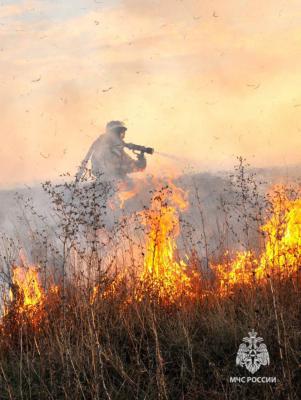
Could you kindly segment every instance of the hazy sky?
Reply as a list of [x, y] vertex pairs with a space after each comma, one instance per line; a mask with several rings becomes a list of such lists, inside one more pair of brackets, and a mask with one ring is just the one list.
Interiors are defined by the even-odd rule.
[[[300, 162], [301, 137], [301, 0], [153, 0], [2, 0], [0, 4], [0, 108], [1, 112], [0, 185], [10, 185], [53, 178], [66, 171], [74, 172], [93, 140], [101, 133], [106, 122], [111, 119], [122, 119], [129, 125], [128, 141], [152, 146], [161, 151], [194, 160], [204, 169], [223, 169], [233, 165], [236, 155], [245, 155], [253, 165], [290, 164]], [[150, 169], [160, 166], [163, 159], [153, 156]]]

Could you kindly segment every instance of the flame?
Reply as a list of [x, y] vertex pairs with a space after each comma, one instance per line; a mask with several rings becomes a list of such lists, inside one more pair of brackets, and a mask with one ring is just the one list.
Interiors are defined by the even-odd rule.
[[[179, 213], [188, 207], [187, 194], [183, 190], [170, 183], [169, 185], [157, 190], [153, 196], [149, 210], [141, 211], [142, 223], [146, 226], [147, 232], [143, 269], [138, 279], [139, 284], [135, 292], [134, 299], [140, 301], [146, 296], [154, 297], [164, 304], [176, 303], [180, 304], [183, 298], [194, 299], [201, 295], [199, 290], [200, 284], [200, 277], [197, 271], [186, 262], [178, 257], [177, 238], [180, 232]], [[210, 266], [215, 273], [215, 288], [218, 294], [225, 295], [233, 290], [236, 285], [251, 285], [263, 283], [271, 276], [277, 273], [284, 277], [290, 276], [298, 271], [301, 260], [301, 192], [296, 199], [291, 199], [285, 187], [274, 187], [271, 193], [271, 203], [270, 216], [261, 228], [265, 236], [265, 241], [262, 251], [257, 255], [251, 250], [237, 252], [234, 259]], [[105, 297], [118, 293], [120, 278], [119, 276], [105, 292]], [[123, 278], [127, 272], [123, 271]]]
[[[13, 270], [13, 275], [12, 279], [13, 285], [18, 293], [17, 295], [18, 297], [20, 311], [24, 311], [29, 307], [38, 307], [42, 302], [44, 298], [44, 292], [40, 284], [39, 279], [38, 272], [35, 267], [32, 266], [26, 269], [19, 267], [15, 267]], [[10, 288], [10, 297], [12, 301], [16, 299], [16, 295], [13, 294], [13, 290]]]
[[255, 281], [260, 282], [264, 281], [274, 274], [278, 274], [282, 277], [286, 277], [291, 276], [297, 272], [299, 268], [301, 260], [301, 192], [296, 199], [290, 199], [286, 189], [282, 186], [275, 186], [271, 193], [271, 215], [266, 224], [261, 227], [266, 236], [264, 248], [261, 254], [257, 257], [250, 251], [246, 251], [237, 253], [233, 261], [228, 262], [214, 266], [212, 266], [216, 273], [219, 281], [220, 291], [223, 294], [232, 289], [235, 284], [251, 284]]
[[164, 303], [174, 303], [184, 296], [193, 296], [193, 282], [194, 274], [188, 270], [188, 265], [182, 260], [177, 260], [177, 250], [176, 239], [180, 233], [179, 218], [179, 211], [186, 209], [188, 204], [187, 199], [187, 194], [181, 189], [170, 183], [168, 186], [156, 191], [152, 199], [151, 205], [150, 209], [140, 213], [143, 219], [143, 223], [148, 229], [148, 234], [145, 253], [143, 271], [140, 278], [140, 286], [136, 293], [136, 299], [141, 300], [145, 294], [157, 295], [158, 300]]
[[[141, 268], [136, 277], [136, 283], [132, 290], [124, 292], [126, 297], [125, 305], [135, 301], [139, 302], [146, 298], [164, 305], [176, 304], [181, 306], [185, 302], [197, 299], [202, 296], [200, 275], [189, 262], [179, 256], [180, 251], [177, 246], [177, 242], [180, 232], [180, 213], [188, 207], [187, 193], [171, 183], [156, 190], [152, 197], [150, 208], [140, 212], [139, 215], [146, 231], [145, 248]], [[275, 187], [271, 194], [271, 204], [269, 216], [261, 229], [266, 238], [262, 250], [257, 254], [249, 250], [236, 253], [234, 259], [215, 265], [210, 265], [215, 274], [215, 283], [209, 292], [213, 294], [226, 295], [232, 291], [236, 285], [255, 285], [265, 283], [271, 276], [288, 277], [295, 276], [300, 267], [301, 261], [301, 190], [293, 198], [284, 187]], [[46, 293], [39, 280], [38, 267], [31, 266], [27, 268], [17, 266], [13, 268], [11, 289], [9, 293], [10, 299], [10, 305], [5, 311], [5, 315], [9, 315], [9, 310], [13, 310], [13, 317], [27, 317], [35, 327], [41, 322], [45, 314], [45, 303], [59, 301], [59, 287], [52, 285]], [[121, 291], [127, 286], [131, 271], [125, 268], [116, 275], [109, 285], [97, 285], [93, 288], [90, 298], [90, 305], [98, 299], [105, 299], [120, 295]]]
[[272, 216], [266, 224], [262, 227], [262, 231], [266, 233], [267, 239], [265, 252], [261, 258], [259, 267], [256, 274], [260, 277], [265, 270], [277, 270], [283, 274], [290, 274], [296, 272], [300, 264], [301, 256], [301, 198], [290, 200], [287, 195], [284, 187], [276, 187], [272, 195]]
[[[140, 302], [146, 297], [165, 305], [177, 303], [180, 304], [184, 298], [195, 299], [197, 295], [196, 286], [198, 279], [198, 274], [190, 268], [184, 260], [179, 258], [177, 244], [177, 238], [180, 232], [179, 213], [188, 207], [187, 193], [170, 181], [168, 185], [164, 185], [158, 181], [157, 184], [158, 188], [153, 195], [149, 209], [138, 213], [146, 230], [146, 239], [142, 269], [138, 274], [137, 278], [134, 285], [134, 290], [126, 299], [125, 304], [129, 304], [134, 300]], [[102, 299], [118, 295], [126, 283], [131, 272], [125, 267], [100, 294], [100, 286], [97, 285], [93, 288], [90, 300], [91, 305], [95, 302], [97, 296]]]
[[212, 267], [215, 271], [218, 278], [218, 282], [220, 286], [220, 292], [223, 293], [228, 289], [239, 283], [246, 284], [250, 284], [254, 278], [255, 271], [254, 266], [256, 265], [256, 261], [253, 255], [249, 250], [245, 252], [238, 252], [234, 260], [223, 264], [219, 264]]
[[[126, 268], [122, 271], [120, 271], [108, 285], [102, 285], [102, 289], [100, 284], [98, 284], [93, 287], [92, 292], [90, 296], [90, 303], [92, 306], [95, 302], [97, 298], [105, 299], [109, 298], [113, 298], [117, 295], [120, 294], [120, 291], [124, 283], [126, 283], [127, 277], [128, 272]], [[127, 303], [131, 301], [130, 299], [127, 299]]]
[[3, 318], [12, 317], [16, 320], [21, 321], [25, 318], [30, 323], [34, 326], [40, 325], [39, 324], [44, 315], [43, 304], [45, 300], [45, 293], [40, 283], [39, 277], [38, 268], [34, 266], [24, 267], [15, 266], [12, 270], [12, 280], [11, 287], [9, 291], [9, 305], [5, 300]]
[[42, 286], [39, 277], [39, 266], [31, 266], [25, 267], [15, 266], [12, 270], [12, 278], [11, 287], [9, 291], [9, 303], [5, 302], [3, 317], [13, 318], [16, 321], [22, 322], [24, 319], [34, 327], [38, 327], [38, 326], [46, 315], [45, 306], [46, 304], [50, 304], [54, 305], [58, 303], [60, 290], [59, 286], [53, 284], [49, 286], [49, 288], [46, 293]]

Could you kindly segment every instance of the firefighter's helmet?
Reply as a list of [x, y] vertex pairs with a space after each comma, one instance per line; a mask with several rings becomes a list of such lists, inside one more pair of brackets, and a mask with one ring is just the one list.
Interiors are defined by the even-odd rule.
[[109, 122], [108, 122], [106, 126], [106, 131], [110, 131], [119, 132], [126, 131], [127, 129], [125, 125], [122, 121], [114, 120]]

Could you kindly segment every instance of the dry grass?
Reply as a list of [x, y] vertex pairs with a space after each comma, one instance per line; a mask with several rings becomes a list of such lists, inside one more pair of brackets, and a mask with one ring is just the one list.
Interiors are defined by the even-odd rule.
[[[184, 297], [175, 303], [163, 305], [148, 293], [139, 302], [133, 295], [137, 282], [131, 277], [131, 282], [121, 280], [113, 294], [106, 295], [112, 271], [102, 269], [101, 244], [96, 234], [103, 224], [102, 208], [96, 196], [86, 200], [86, 189], [79, 193], [72, 185], [70, 191], [81, 206], [79, 213], [76, 206], [64, 202], [62, 187], [56, 188], [47, 182], [45, 188], [53, 199], [59, 222], [56, 246], [50, 242], [47, 228], [43, 229], [40, 234], [30, 225], [30, 231], [37, 240], [37, 258], [41, 267], [40, 275], [47, 294], [50, 274], [49, 265], [59, 265], [60, 289], [56, 292], [49, 292], [33, 318], [32, 313], [18, 313], [18, 297], [11, 304], [1, 323], [0, 340], [0, 400], [34, 399], [101, 399], [189, 400], [206, 399], [283, 399], [296, 400], [301, 398], [301, 291], [299, 274], [282, 279], [276, 274], [269, 276], [265, 282], [246, 286], [238, 283], [228, 295], [219, 295], [215, 288], [214, 278], [203, 276], [200, 295], [193, 299]], [[241, 341], [253, 327], [264, 339], [270, 355], [271, 364], [261, 368], [257, 375], [277, 377], [277, 384], [234, 384], [229, 382], [230, 376], [245, 376], [246, 370], [235, 365], [236, 354]], [[241, 164], [238, 176], [238, 199], [235, 209], [242, 218], [241, 245], [253, 243], [251, 228], [261, 223], [262, 205]], [[225, 213], [225, 223], [219, 239], [221, 246], [214, 255], [215, 260], [227, 247], [227, 237], [238, 227], [229, 225], [229, 207], [221, 200], [221, 206]], [[9, 242], [8, 250], [4, 259], [1, 277], [11, 281], [10, 269], [13, 245]], [[80, 244], [80, 235], [87, 237], [87, 248], [77, 254], [78, 271], [71, 270], [74, 248]], [[197, 197], [201, 217], [200, 240], [204, 245], [208, 262], [208, 243], [201, 202]], [[191, 249], [191, 262], [198, 266], [202, 264], [195, 249]], [[127, 259], [144, 250], [141, 240]], [[91, 302], [95, 280], [100, 284], [97, 293]], [[248, 201], [249, 197], [253, 200], [251, 212]], [[124, 236], [130, 236], [127, 229]]]
[[[227, 399], [272, 399], [277, 398], [298, 399], [301, 393], [300, 374], [300, 314], [301, 310], [300, 285], [291, 279], [281, 282], [274, 280], [271, 285], [249, 288], [237, 287], [232, 295], [226, 298], [210, 296], [202, 301], [180, 306], [162, 307], [147, 299], [124, 306], [124, 301], [128, 295], [126, 290], [122, 291], [112, 299], [99, 296], [92, 305], [88, 292], [77, 287], [68, 286], [66, 290], [65, 310], [60, 302], [52, 301], [45, 305], [45, 315], [38, 328], [32, 326], [31, 322], [11, 312], [7, 315], [2, 328], [0, 346], [0, 367], [1, 399]], [[260, 375], [277, 377], [277, 384], [249, 384], [242, 385], [229, 383], [229, 376], [245, 376], [245, 370], [235, 366], [236, 352], [242, 339], [252, 327], [264, 338], [270, 354], [271, 364], [261, 369]]]

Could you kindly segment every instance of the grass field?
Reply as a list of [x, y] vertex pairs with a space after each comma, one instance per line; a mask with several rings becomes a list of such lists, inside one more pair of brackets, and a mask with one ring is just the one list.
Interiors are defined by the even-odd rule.
[[[106, 245], [100, 232], [99, 203], [95, 197], [83, 207], [90, 218], [88, 206], [93, 206], [92, 220], [87, 231], [82, 228], [75, 231], [86, 237], [88, 246], [84, 251], [78, 249], [79, 238], [74, 232], [82, 220], [82, 213], [74, 218], [75, 209], [65, 206], [58, 190], [47, 186], [61, 221], [59, 237], [61, 245], [58, 255], [62, 261], [58, 276], [42, 265], [28, 265], [25, 260], [17, 266], [9, 262], [9, 245], [7, 249], [7, 258], [3, 260], [2, 276], [8, 278], [3, 287], [3, 310], [0, 329], [0, 399], [7, 399], [257, 399], [299, 399], [301, 395], [301, 302], [300, 297], [301, 223], [301, 201], [299, 186], [289, 190], [283, 187], [273, 188], [263, 211], [261, 203], [253, 202], [257, 199], [243, 173], [236, 182], [238, 190], [235, 206], [242, 226], [240, 240], [246, 244], [239, 252], [227, 248], [227, 242], [211, 257], [208, 253], [205, 268], [203, 258], [192, 248], [182, 255], [178, 247], [183, 232], [181, 223], [182, 211], [189, 205], [184, 191], [172, 183], [153, 190], [151, 204], [137, 214], [143, 234], [135, 244], [132, 238], [134, 227], [122, 227], [127, 245], [122, 257], [116, 257], [116, 247], [111, 258], [106, 252], [106, 260], [111, 260], [105, 268], [99, 249]], [[253, 375], [244, 367], [236, 365], [236, 357], [240, 344], [253, 328], [262, 337], [269, 353], [270, 365], [264, 365]], [[230, 377], [255, 376], [276, 377], [275, 383], [230, 383]], [[258, 241], [249, 230], [254, 224], [254, 215], [258, 233]], [[202, 242], [206, 251], [206, 232], [203, 226]], [[40, 242], [42, 256], [49, 244]], [[120, 245], [122, 235], [116, 236]], [[225, 213], [230, 210], [223, 204]]]

